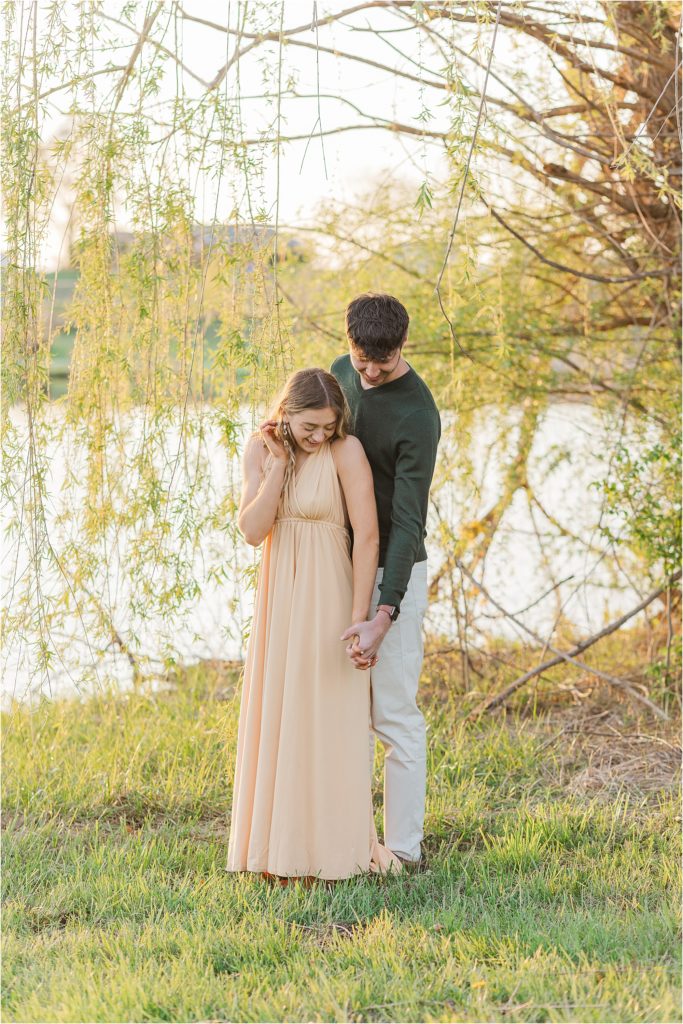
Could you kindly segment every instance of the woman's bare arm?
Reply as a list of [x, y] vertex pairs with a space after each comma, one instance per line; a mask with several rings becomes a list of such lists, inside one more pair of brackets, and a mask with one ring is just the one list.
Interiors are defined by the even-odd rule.
[[245, 449], [242, 466], [243, 482], [238, 517], [238, 526], [248, 544], [256, 547], [261, 544], [272, 528], [275, 518], [285, 476], [287, 461], [274, 457], [266, 469], [265, 479], [262, 474], [268, 452], [260, 436], [256, 435], [250, 438]]
[[332, 450], [339, 478], [343, 491], [354, 539], [352, 556], [353, 582], [352, 622], [364, 621], [367, 617], [375, 581], [379, 551], [379, 537], [377, 513], [371, 468], [362, 445], [358, 439], [350, 435], [333, 443]]

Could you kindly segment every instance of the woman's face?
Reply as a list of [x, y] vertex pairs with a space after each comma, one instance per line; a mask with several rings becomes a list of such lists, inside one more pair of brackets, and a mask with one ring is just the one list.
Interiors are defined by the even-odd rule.
[[283, 418], [287, 421], [297, 446], [307, 453], [314, 452], [325, 440], [329, 440], [334, 435], [337, 425], [337, 415], [331, 408], [327, 407], [322, 409], [310, 409], [291, 414], [285, 414]]

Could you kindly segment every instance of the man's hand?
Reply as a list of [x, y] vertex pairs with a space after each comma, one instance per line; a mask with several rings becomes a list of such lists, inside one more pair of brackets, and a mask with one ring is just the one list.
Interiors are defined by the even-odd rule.
[[373, 620], [358, 622], [349, 627], [340, 638], [342, 641], [347, 640], [351, 641], [345, 649], [347, 654], [357, 669], [364, 670], [372, 666], [378, 658], [378, 652], [382, 642], [391, 625], [391, 619], [384, 612], [378, 612]]

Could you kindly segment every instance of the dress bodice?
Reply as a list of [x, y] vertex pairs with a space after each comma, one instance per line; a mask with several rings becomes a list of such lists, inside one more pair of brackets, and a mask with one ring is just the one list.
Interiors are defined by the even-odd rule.
[[288, 469], [275, 521], [290, 520], [326, 523], [345, 528], [344, 506], [341, 489], [332, 453], [331, 442], [325, 441], [315, 453], [309, 455], [296, 472], [293, 466]]

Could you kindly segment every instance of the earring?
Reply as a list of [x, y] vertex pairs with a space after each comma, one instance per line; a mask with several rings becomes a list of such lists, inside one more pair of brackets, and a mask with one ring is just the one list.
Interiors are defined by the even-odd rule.
[[283, 442], [288, 452], [291, 452], [291, 445], [290, 443], [291, 433], [289, 425], [286, 421], [283, 421], [282, 430]]

